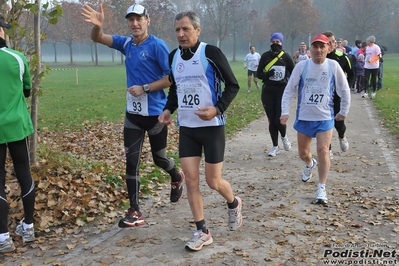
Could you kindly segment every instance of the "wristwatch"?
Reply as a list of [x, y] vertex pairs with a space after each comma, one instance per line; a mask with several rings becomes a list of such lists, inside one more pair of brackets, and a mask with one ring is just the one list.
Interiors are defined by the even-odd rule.
[[149, 93], [150, 91], [150, 89], [149, 84], [144, 84], [143, 87], [143, 89], [145, 93]]

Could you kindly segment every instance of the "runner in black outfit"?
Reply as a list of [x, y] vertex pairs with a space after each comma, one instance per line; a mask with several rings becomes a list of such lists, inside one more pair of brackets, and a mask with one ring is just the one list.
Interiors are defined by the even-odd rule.
[[[336, 45], [334, 33], [328, 31], [322, 34], [326, 35], [330, 39], [331, 51], [328, 55], [327, 53], [327, 58], [334, 60], [338, 62], [345, 73], [346, 73], [347, 77], [348, 84], [352, 84], [355, 77], [354, 73], [349, 57], [340, 51], [335, 50]], [[349, 148], [349, 144], [346, 138], [345, 134], [346, 130], [346, 126], [344, 121], [338, 121], [334, 120], [335, 122], [334, 126], [337, 131], [339, 136], [340, 146], [342, 152], [346, 152]], [[337, 94], [335, 89], [334, 92], [334, 96], [333, 100], [334, 106], [334, 113], [335, 115], [340, 111], [340, 106], [341, 98]], [[331, 145], [330, 143], [330, 158], [332, 159], [333, 155]]]
[[[285, 151], [290, 150], [291, 144], [286, 135], [286, 125], [282, 125], [280, 122], [281, 110], [281, 101], [283, 93], [289, 77], [295, 65], [291, 55], [282, 49], [283, 41], [283, 35], [280, 33], [272, 33], [270, 40], [272, 49], [262, 54], [257, 71], [257, 75], [263, 82], [261, 99], [269, 121], [269, 132], [273, 143], [273, 147], [267, 155], [273, 157], [277, 155], [279, 151], [278, 144], [278, 133], [280, 132]], [[273, 64], [269, 63], [279, 56], [280, 58]]]

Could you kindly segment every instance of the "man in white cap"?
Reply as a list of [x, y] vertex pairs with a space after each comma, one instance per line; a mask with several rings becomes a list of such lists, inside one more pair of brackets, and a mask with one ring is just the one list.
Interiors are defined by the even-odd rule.
[[[311, 60], [300, 61], [293, 70], [288, 83], [284, 91], [282, 102], [281, 124], [286, 124], [289, 117], [289, 109], [290, 103], [296, 92], [298, 93], [298, 99], [296, 119], [294, 123], [294, 128], [297, 132], [298, 146], [299, 157], [307, 164], [302, 173], [302, 181], [307, 182], [312, 178], [312, 171], [318, 164], [319, 181], [315, 203], [323, 204], [327, 204], [326, 183], [330, 167], [329, 146], [331, 141], [334, 124], [334, 120], [341, 121], [345, 119], [349, 111], [350, 103], [350, 91], [346, 76], [339, 64], [335, 61], [326, 58], [330, 48], [330, 40], [325, 34], [318, 34], [312, 40], [310, 49], [311, 55]], [[333, 104], [334, 85], [337, 93], [341, 98], [340, 110], [334, 117]], [[312, 156], [310, 151], [312, 138], [316, 138], [318, 163]]]
[[93, 41], [106, 45], [121, 52], [125, 57], [125, 61], [127, 80], [127, 103], [124, 126], [124, 141], [126, 160], [126, 181], [130, 205], [125, 217], [120, 220], [119, 227], [134, 227], [146, 225], [139, 207], [139, 194], [140, 184], [139, 167], [142, 145], [147, 131], [154, 163], [166, 171], [171, 177], [171, 185], [170, 202], [177, 202], [183, 197], [183, 184], [185, 180], [183, 172], [177, 172], [174, 161], [167, 157], [166, 151], [167, 141], [167, 127], [158, 121], [158, 116], [162, 113], [166, 103], [167, 97], [164, 89], [170, 85], [169, 76], [170, 69], [168, 61], [169, 51], [164, 41], [148, 33], [148, 27], [150, 23], [150, 18], [147, 10], [143, 5], [135, 4], [128, 8], [125, 17], [131, 30], [132, 36], [109, 35], [103, 33], [104, 14], [102, 5], [100, 3], [98, 13], [88, 5], [84, 6], [82, 14], [87, 22], [94, 24], [90, 35]]

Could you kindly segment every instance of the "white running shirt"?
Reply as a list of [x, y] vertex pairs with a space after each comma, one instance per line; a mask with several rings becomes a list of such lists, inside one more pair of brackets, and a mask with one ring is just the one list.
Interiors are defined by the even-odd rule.
[[339, 113], [343, 116], [347, 116], [350, 105], [350, 91], [346, 76], [339, 64], [333, 60], [327, 59], [321, 64], [315, 64], [312, 59], [301, 61], [294, 68], [284, 92], [282, 99], [282, 115], [289, 115], [289, 105], [296, 92], [298, 93], [297, 115], [296, 119], [306, 121], [322, 121], [334, 119], [333, 100], [334, 89], [336, 89], [337, 93], [341, 98], [341, 105]]
[[257, 71], [258, 65], [261, 57], [259, 53], [255, 52], [254, 54], [250, 53], [247, 54], [244, 60], [244, 67], [247, 66], [248, 70], [253, 71]]

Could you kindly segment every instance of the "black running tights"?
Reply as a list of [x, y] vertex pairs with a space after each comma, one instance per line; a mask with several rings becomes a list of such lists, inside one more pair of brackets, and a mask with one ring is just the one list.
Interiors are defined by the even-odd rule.
[[275, 87], [277, 88], [263, 86], [261, 98], [264, 109], [268, 118], [269, 126], [269, 132], [272, 140], [273, 146], [278, 146], [278, 134], [280, 131], [281, 137], [286, 137], [286, 125], [282, 125], [280, 122], [281, 110], [281, 104], [282, 96], [284, 91], [284, 87]]
[[0, 217], [0, 233], [4, 233], [8, 232], [8, 210], [9, 206], [7, 200], [5, 192], [5, 187], [6, 175], [5, 164], [7, 151], [7, 147], [10, 153], [17, 179], [21, 188], [21, 196], [25, 214], [24, 218], [24, 222], [28, 224], [33, 223], [34, 208], [35, 200], [35, 186], [34, 181], [31, 175], [30, 168], [28, 145], [27, 139], [23, 139], [23, 140], [0, 145]]

